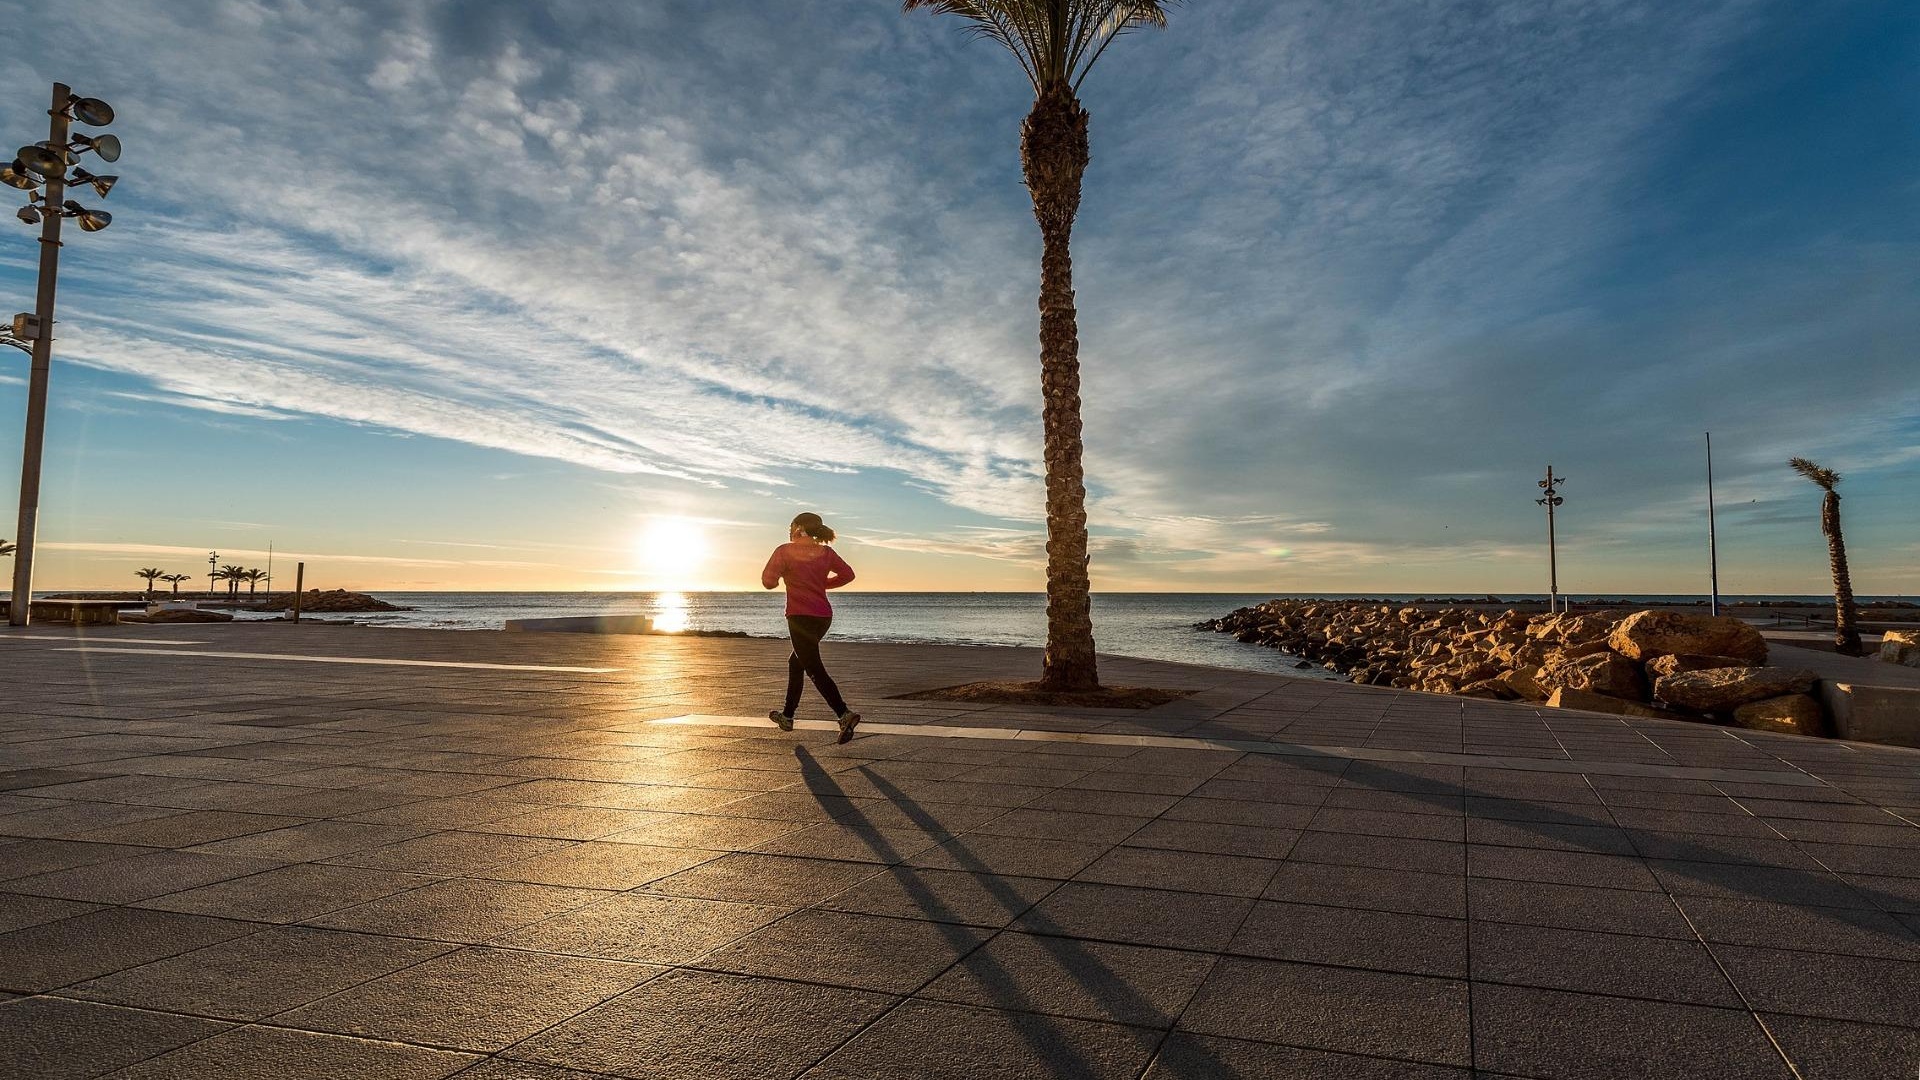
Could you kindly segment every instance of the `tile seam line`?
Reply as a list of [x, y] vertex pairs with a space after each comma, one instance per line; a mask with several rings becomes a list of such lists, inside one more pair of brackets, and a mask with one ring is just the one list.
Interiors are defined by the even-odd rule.
[[[937, 725], [863, 724], [874, 734], [929, 738], [974, 738], [991, 741], [1081, 743], [1163, 749], [1183, 749], [1315, 759], [1429, 764], [1563, 774], [1588, 774], [1700, 780], [1711, 783], [1778, 783], [1794, 787], [1832, 787], [1802, 769], [1768, 770], [1701, 768], [1687, 765], [1544, 758], [1520, 758], [1361, 747], [1198, 739], [1175, 736], [1104, 735], [1086, 732], [1059, 732], [1035, 728], [986, 728]], [[752, 718], [700, 713], [655, 719], [645, 723], [686, 727], [763, 727], [765, 722]], [[796, 721], [796, 730], [833, 730], [823, 721]]]

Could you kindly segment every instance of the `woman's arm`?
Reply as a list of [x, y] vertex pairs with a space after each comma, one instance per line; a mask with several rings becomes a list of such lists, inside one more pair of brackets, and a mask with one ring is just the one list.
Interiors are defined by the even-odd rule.
[[784, 569], [783, 548], [776, 548], [762, 572], [761, 580], [764, 588], [770, 590], [778, 587], [782, 573]]
[[825, 585], [826, 589], [835, 589], [851, 583], [855, 578], [855, 574], [853, 570], [838, 553], [828, 548], [829, 572]]

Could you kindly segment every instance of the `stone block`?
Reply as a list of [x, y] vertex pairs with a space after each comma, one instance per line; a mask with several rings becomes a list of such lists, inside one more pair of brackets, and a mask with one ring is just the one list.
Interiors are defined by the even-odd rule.
[[1825, 713], [1819, 701], [1809, 694], [1796, 693], [1758, 701], [1739, 706], [1734, 710], [1733, 719], [1740, 726], [1757, 730], [1782, 732], [1810, 736], [1826, 735]]
[[1909, 667], [1920, 668], [1920, 631], [1907, 630], [1903, 631], [1897, 630], [1885, 632], [1877, 658], [1882, 661]]
[[1651, 706], [1581, 689], [1561, 687], [1554, 690], [1546, 702], [1548, 707], [1601, 712], [1634, 717], [1686, 720], [1698, 719]]
[[1920, 747], [1920, 688], [1875, 686], [1831, 680], [1820, 680], [1815, 691], [1831, 717], [1838, 737], [1851, 740], [1915, 747]]
[[1812, 689], [1816, 676], [1812, 672], [1800, 669], [1755, 666], [1751, 667], [1717, 668], [1678, 673], [1659, 678], [1655, 683], [1654, 696], [1666, 704], [1699, 711], [1728, 712], [1744, 704], [1790, 694], [1804, 693]]
[[1729, 616], [1708, 616], [1677, 612], [1645, 610], [1629, 615], [1615, 626], [1606, 642], [1613, 650], [1631, 659], [1644, 660], [1671, 654], [1729, 656], [1752, 665], [1764, 664], [1767, 654], [1767, 642], [1756, 629], [1739, 619]]

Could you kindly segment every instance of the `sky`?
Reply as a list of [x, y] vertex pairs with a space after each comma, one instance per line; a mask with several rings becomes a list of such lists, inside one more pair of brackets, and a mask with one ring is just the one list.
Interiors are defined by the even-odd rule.
[[[134, 588], [142, 565], [205, 576], [208, 560], [307, 571], [309, 585], [385, 590], [747, 589], [794, 512], [821, 512], [869, 589], [1034, 590], [1043, 582], [1036, 229], [1019, 173], [1018, 129], [1033, 95], [1010, 55], [898, 0], [347, 3], [330, 0], [97, 0], [83, 5], [0, 4], [10, 36], [0, 128], [33, 142], [54, 79], [113, 104], [124, 149], [106, 232], [69, 235], [63, 257], [36, 585]], [[1830, 588], [1816, 489], [1784, 466], [1796, 454], [1839, 470], [1854, 587], [1863, 594], [1920, 594], [1920, 7], [1907, 0], [1480, 0], [1476, 2], [1196, 0], [1109, 49], [1083, 86], [1093, 151], [1074, 242], [1095, 589], [1176, 592], [1545, 592], [1546, 526], [1536, 484], [1549, 464], [1566, 480], [1557, 524], [1559, 587], [1571, 593], [1705, 593], [1708, 581], [1703, 433], [1712, 432], [1723, 593], [1815, 593]], [[26, 364], [0, 356], [0, 505], [13, 506]], [[0, 246], [0, 290], [30, 307], [38, 244], [19, 224]]]

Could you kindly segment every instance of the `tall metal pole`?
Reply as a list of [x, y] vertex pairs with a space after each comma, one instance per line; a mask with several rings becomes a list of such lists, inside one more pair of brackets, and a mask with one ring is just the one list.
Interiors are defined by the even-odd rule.
[[1553, 474], [1551, 464], [1547, 469], [1548, 492], [1547, 507], [1549, 530], [1550, 574], [1550, 612], [1559, 610], [1559, 599], [1557, 587], [1557, 546], [1555, 534], [1555, 504], [1557, 500], [1553, 496], [1553, 488], [1552, 484]]
[[[64, 167], [46, 178], [36, 312], [40, 327], [32, 347], [15, 558], [10, 625], [29, 625], [33, 561], [35, 548], [53, 330], [65, 176]], [[64, 155], [68, 144], [70, 119], [66, 110], [73, 93], [66, 84], [54, 83], [50, 113], [49, 142], [55, 153]]]
[[1706, 467], [1709, 525], [1710, 557], [1710, 615], [1717, 615], [1719, 603], [1717, 579], [1717, 537], [1715, 525], [1715, 513], [1710, 432], [1706, 432]]

